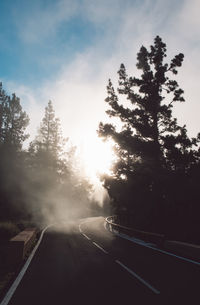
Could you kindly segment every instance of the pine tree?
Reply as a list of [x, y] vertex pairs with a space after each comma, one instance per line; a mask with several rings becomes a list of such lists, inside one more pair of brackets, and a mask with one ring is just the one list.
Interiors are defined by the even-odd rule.
[[4, 142], [4, 136], [5, 120], [5, 107], [7, 103], [8, 99], [8, 97], [3, 89], [2, 84], [1, 82], [0, 85], [0, 144], [3, 144]]
[[34, 141], [30, 143], [29, 151], [36, 153], [38, 162], [40, 159], [41, 167], [42, 164], [46, 167], [52, 168], [53, 171], [59, 171], [60, 163], [62, 158], [63, 150], [64, 145], [67, 140], [63, 139], [59, 119], [55, 117], [55, 112], [51, 101], [49, 101], [47, 107], [45, 107], [45, 113], [39, 128], [38, 133]]
[[20, 103], [20, 99], [14, 94], [11, 97], [6, 94], [2, 87], [2, 83], [0, 83], [0, 143], [6, 145], [12, 146], [12, 149], [20, 150], [22, 148], [23, 142], [27, 139], [29, 135], [24, 133], [29, 122], [29, 118], [25, 111], [23, 111]]
[[32, 190], [34, 201], [38, 202], [35, 207], [33, 214], [38, 217], [45, 218], [49, 215], [51, 215], [52, 219], [58, 217], [60, 221], [61, 215], [63, 218], [67, 215], [77, 216], [87, 209], [91, 187], [85, 178], [80, 178], [75, 158], [76, 147], [66, 147], [66, 151], [64, 153], [64, 145], [67, 139], [63, 139], [59, 119], [55, 117], [55, 112], [51, 101], [49, 101], [48, 105], [45, 109], [45, 113], [39, 128], [38, 133], [34, 141], [30, 143], [28, 157], [29, 155], [28, 161], [30, 177], [28, 189]]
[[[198, 154], [193, 147], [198, 145], [199, 139], [195, 138], [190, 139], [187, 135], [187, 131], [185, 126], [179, 126], [176, 118], [173, 118], [172, 113], [173, 104], [179, 102], [184, 102], [183, 91], [179, 86], [176, 80], [172, 79], [169, 75], [176, 75], [183, 62], [184, 55], [181, 53], [177, 55], [168, 63], [165, 62], [166, 54], [166, 45], [158, 35], [148, 51], [143, 45], [137, 55], [137, 68], [142, 71], [140, 78], [132, 77], [128, 76], [124, 65], [122, 63], [119, 72], [119, 85], [117, 94], [110, 79], [107, 88], [108, 96], [105, 101], [111, 108], [106, 112], [111, 118], [115, 117], [121, 120], [122, 127], [120, 132], [113, 124], [106, 124], [100, 123], [98, 132], [100, 136], [106, 139], [110, 137], [115, 141], [115, 149], [118, 156], [118, 162], [114, 165], [112, 177], [104, 177], [104, 184], [115, 201], [132, 204], [133, 198], [135, 202], [153, 201], [158, 204], [165, 200], [169, 189], [167, 180], [172, 172], [179, 170], [182, 174], [186, 174], [189, 168], [198, 161]], [[123, 96], [126, 98], [125, 102], [120, 103], [119, 96]], [[128, 103], [128, 107], [124, 106]]]
[[52, 152], [55, 150], [54, 143], [57, 136], [58, 130], [58, 119], [55, 118], [55, 112], [51, 101], [49, 101], [47, 107], [45, 107], [45, 113], [39, 128], [38, 135], [36, 141], [38, 145], [39, 145], [41, 149], [46, 151], [47, 152], [51, 151]]
[[24, 169], [24, 160], [23, 143], [28, 137], [25, 131], [29, 121], [28, 115], [23, 110], [18, 97], [14, 93], [10, 98], [3, 89], [1, 82], [0, 84], [0, 182], [0, 217], [5, 218], [14, 218], [23, 214], [23, 193]]

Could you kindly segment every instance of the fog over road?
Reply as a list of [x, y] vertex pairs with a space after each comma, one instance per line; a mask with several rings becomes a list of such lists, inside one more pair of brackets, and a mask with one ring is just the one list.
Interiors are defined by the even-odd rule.
[[9, 303], [11, 305], [36, 305], [67, 304], [71, 305], [112, 304], [199, 304], [200, 300], [200, 265], [196, 265], [162, 253], [116, 236], [105, 229], [103, 217], [95, 217], [52, 226], [45, 233], [41, 243], [33, 259], [19, 285]]

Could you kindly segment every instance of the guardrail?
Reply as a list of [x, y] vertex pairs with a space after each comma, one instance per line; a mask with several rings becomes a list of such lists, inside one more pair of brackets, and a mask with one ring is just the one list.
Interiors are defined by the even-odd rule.
[[197, 245], [184, 242], [171, 240], [167, 240], [165, 235], [164, 234], [160, 234], [149, 232], [142, 231], [127, 227], [117, 223], [118, 218], [117, 215], [113, 215], [115, 216], [110, 216], [105, 219], [110, 231], [116, 230], [117, 232], [126, 234], [143, 240], [148, 242], [152, 242], [156, 244], [160, 247], [166, 249], [164, 250], [169, 250], [178, 254], [179, 255], [185, 256], [194, 259], [200, 260], [200, 245]]
[[117, 217], [116, 215], [114, 216], [110, 216], [106, 218], [107, 225], [108, 225], [110, 230], [116, 229], [119, 233], [124, 233], [130, 235], [128, 236], [133, 236], [140, 239], [158, 244], [159, 246], [163, 246], [164, 240], [165, 242], [165, 238], [164, 234], [161, 234], [143, 231], [138, 230], [127, 227], [117, 223]]
[[173, 251], [181, 255], [183, 255], [200, 260], [200, 245], [191, 244], [183, 242], [175, 241], [170, 241], [166, 240], [164, 244], [166, 250]]
[[28, 228], [18, 234], [14, 237], [10, 239], [10, 240], [5, 246], [2, 253], [3, 259], [6, 264], [16, 265], [21, 263], [25, 257], [27, 253], [36, 239], [37, 229], [35, 228]]

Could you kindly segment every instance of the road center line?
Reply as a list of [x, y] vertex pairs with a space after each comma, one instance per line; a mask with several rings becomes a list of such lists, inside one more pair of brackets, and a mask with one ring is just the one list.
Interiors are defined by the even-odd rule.
[[89, 238], [84, 232], [83, 234], [83, 230], [81, 228], [81, 224], [79, 224], [79, 230], [82, 235], [89, 240], [91, 240], [91, 238]]
[[81, 228], [81, 224], [79, 224], [79, 230], [82, 234], [83, 232]]
[[82, 233], [83, 236], [89, 240], [92, 240], [84, 233]]
[[[83, 232], [81, 228], [81, 224], [83, 223], [79, 224], [79, 230], [81, 234], [89, 240], [91, 240], [91, 238], [90, 238], [84, 233]], [[96, 243], [92, 241], [93, 244], [106, 254], [108, 254], [108, 252]]]
[[161, 292], [152, 286], [138, 275], [133, 271], [127, 267], [122, 263], [118, 260], [115, 260], [116, 264], [117, 263], [123, 268], [136, 278], [142, 283], [146, 286], [152, 291], [156, 294], [161, 294], [159, 293]]
[[[126, 266], [121, 262], [119, 260], [115, 260], [116, 263], [118, 264], [127, 271], [138, 280], [147, 287], [154, 293], [156, 294], [160, 294], [160, 291], [155, 288], [143, 279], [137, 274]], [[107, 254], [109, 253], [95, 242], [93, 241], [91, 242], [103, 252], [106, 254]], [[87, 238], [89, 237], [85, 234], [83, 232], [81, 229], [81, 223], [79, 226], [80, 233], [86, 237]]]
[[108, 254], [108, 252], [96, 243], [94, 241], [93, 244], [106, 254]]

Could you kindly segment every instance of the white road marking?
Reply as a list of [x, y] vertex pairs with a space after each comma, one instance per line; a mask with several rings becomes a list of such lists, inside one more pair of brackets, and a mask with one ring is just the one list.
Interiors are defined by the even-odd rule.
[[[83, 232], [81, 228], [81, 224], [85, 223], [83, 221], [80, 225], [79, 223], [79, 230], [82, 235], [89, 240], [91, 240], [91, 238], [90, 238], [84, 233]], [[1, 304], [0, 303], [0, 305], [1, 305]]]
[[200, 262], [195, 261], [191, 259], [186, 258], [172, 253], [164, 250], [162, 250], [151, 245], [145, 242], [143, 242], [134, 238], [130, 237], [125, 234], [117, 233], [106, 228], [106, 230], [107, 230], [120, 237], [128, 240], [135, 243], [140, 245], [154, 250], [167, 255], [174, 257], [187, 262], [200, 266]]
[[[147, 287], [153, 292], [156, 294], [160, 294], [160, 291], [155, 288], [143, 279], [137, 274], [126, 266], [121, 262], [119, 260], [115, 260], [116, 263], [118, 264], [127, 271], [133, 276]], [[106, 254], [108, 254], [108, 252], [96, 243], [97, 242], [92, 241], [93, 244]], [[79, 228], [80, 232], [81, 232], [81, 228], [79, 224]], [[105, 229], [107, 229], [105, 223], [104, 224]], [[84, 235], [85, 235], [84, 233], [80, 233]]]
[[[79, 230], [81, 234], [89, 240], [91, 240], [91, 238], [90, 238], [84, 233], [83, 232], [81, 228], [81, 224], [85, 223], [83, 221], [80, 225], [79, 223]], [[93, 244], [106, 254], [107, 254], [109, 253], [95, 242], [92, 241]], [[86, 220], [85, 222], [87, 222]]]
[[[86, 222], [88, 221], [85, 221], [80, 224], [79, 225], [79, 230], [83, 236], [84, 236], [89, 240], [91, 240], [91, 238], [90, 238], [84, 233], [83, 232], [81, 228], [81, 225]], [[95, 242], [92, 241], [93, 244], [106, 254], [107, 254], [109, 253]]]
[[160, 294], [160, 291], [155, 288], [143, 279], [133, 271], [127, 267], [122, 263], [118, 260], [115, 260], [116, 264], [117, 263], [132, 275], [136, 278], [142, 283], [146, 286], [152, 291], [156, 294]]
[[83, 236], [89, 240], [92, 240], [84, 233], [82, 233]]
[[[79, 230], [82, 235], [89, 240], [91, 240], [91, 238], [89, 237], [84, 233], [83, 232], [82, 228], [81, 230], [81, 225], [85, 222], [87, 222], [85, 221], [81, 223], [80, 223], [78, 227], [79, 227]], [[1, 305], [1, 304], [0, 303], [0, 305]]]
[[19, 274], [8, 291], [4, 298], [0, 304], [1, 305], [7, 305], [12, 297], [14, 293], [22, 279], [24, 275], [36, 252], [42, 240], [43, 236], [45, 232], [49, 227], [54, 226], [52, 225], [48, 225], [42, 232], [40, 237], [35, 247], [30, 255], [27, 260], [20, 272]]
[[94, 241], [93, 244], [106, 254], [108, 254], [108, 252], [96, 243]]

